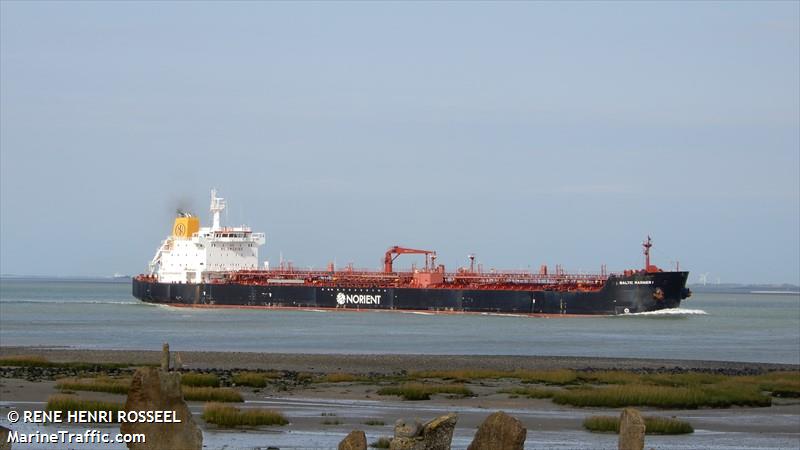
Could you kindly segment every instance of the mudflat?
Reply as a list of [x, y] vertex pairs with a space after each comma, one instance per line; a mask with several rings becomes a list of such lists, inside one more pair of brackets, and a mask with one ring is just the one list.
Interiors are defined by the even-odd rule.
[[[289, 425], [225, 430], [199, 420], [205, 403], [198, 401], [187, 402], [203, 430], [210, 448], [227, 445], [257, 446], [265, 443], [282, 447], [299, 446], [332, 447], [352, 429], [365, 430], [370, 441], [391, 436], [394, 422], [400, 418], [418, 418], [425, 420], [454, 411], [459, 417], [452, 448], [466, 447], [479, 424], [492, 412], [502, 410], [518, 418], [528, 430], [527, 448], [548, 448], [558, 443], [577, 448], [602, 448], [614, 445], [615, 436], [586, 432], [581, 423], [590, 415], [618, 415], [621, 408], [599, 407], [584, 408], [554, 403], [550, 398], [530, 398], [512, 391], [522, 388], [563, 389], [550, 385], [525, 383], [512, 377], [456, 380], [417, 380], [413, 373], [444, 371], [545, 371], [568, 369], [588, 373], [595, 371], [621, 371], [644, 374], [665, 374], [756, 375], [779, 371], [798, 371], [798, 365], [737, 362], [618, 358], [457, 355], [397, 355], [253, 353], [242, 352], [185, 352], [173, 348], [173, 361], [179, 356], [185, 372], [215, 374], [228, 385], [238, 371], [268, 371], [275, 374], [263, 387], [235, 386], [245, 401], [231, 404], [240, 409], [266, 408], [282, 412], [289, 421]], [[698, 433], [681, 436], [654, 436], [647, 439], [661, 448], [690, 445], [699, 448], [714, 448], [720, 436], [735, 435], [743, 447], [790, 448], [800, 441], [800, 398], [776, 398], [769, 407], [743, 407], [686, 409], [641, 407], [643, 414], [688, 420]], [[55, 380], [75, 375], [76, 369], [60, 367], [6, 367], [0, 368], [0, 413], [4, 414], [10, 409], [43, 409], [48, 397], [59, 392]], [[76, 363], [158, 365], [161, 351], [113, 350], [93, 350], [29, 347], [0, 347], [0, 358], [23, 356], [41, 359], [53, 363]], [[461, 384], [471, 391], [471, 395], [432, 394], [428, 400], [412, 401], [379, 392], [382, 388], [415, 381], [436, 384]], [[126, 395], [103, 392], [78, 391], [76, 395], [88, 399], [124, 403]], [[101, 367], [88, 376], [129, 376], [134, 368], [110, 369]]]
[[[183, 351], [173, 348], [173, 352], [178, 352], [185, 367], [196, 369], [227, 369], [280, 370], [323, 372], [387, 373], [406, 371], [492, 369], [497, 370], [532, 369], [538, 370], [561, 369], [635, 370], [710, 370], [733, 373], [779, 370], [798, 370], [799, 365], [748, 362], [590, 357], [491, 355], [425, 355], [403, 354], [310, 354], [198, 351]], [[20, 355], [40, 356], [54, 362], [79, 362], [153, 364], [159, 364], [161, 352], [146, 350], [96, 350], [43, 347], [0, 347], [0, 357]]]

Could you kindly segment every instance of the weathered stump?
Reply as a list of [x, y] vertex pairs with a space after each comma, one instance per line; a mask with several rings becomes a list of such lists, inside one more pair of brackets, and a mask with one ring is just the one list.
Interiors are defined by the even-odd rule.
[[618, 448], [620, 450], [643, 450], [644, 446], [646, 426], [642, 417], [638, 410], [631, 408], [625, 408], [622, 412], [620, 418], [620, 422]]
[[367, 450], [367, 443], [366, 436], [364, 432], [359, 430], [354, 430], [347, 435], [338, 445], [338, 450]]
[[139, 368], [133, 376], [124, 411], [175, 411], [175, 416], [181, 423], [122, 423], [120, 427], [121, 433], [143, 433], [146, 437], [146, 443], [128, 443], [128, 448], [132, 450], [149, 450], [164, 449], [187, 450], [198, 450], [202, 448], [202, 432], [193, 419], [192, 415], [183, 399], [181, 388], [181, 374], [165, 372], [153, 367]]
[[398, 420], [395, 426], [395, 438], [391, 440], [390, 446], [390, 450], [450, 450], [451, 443], [453, 434], [457, 420], [457, 415], [453, 413], [435, 418], [421, 426], [418, 421], [412, 421]]
[[526, 430], [519, 420], [501, 411], [498, 411], [488, 416], [479, 427], [471, 444], [469, 445], [468, 450], [523, 450], [526, 437]]
[[160, 367], [162, 371], [169, 372], [170, 362], [169, 344], [165, 342], [162, 347], [162, 351]]
[[11, 444], [8, 440], [8, 436], [11, 431], [10, 429], [0, 425], [0, 450], [11, 450]]

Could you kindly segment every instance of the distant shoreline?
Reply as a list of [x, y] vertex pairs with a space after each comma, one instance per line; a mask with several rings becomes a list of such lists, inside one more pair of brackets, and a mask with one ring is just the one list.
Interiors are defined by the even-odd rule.
[[20, 275], [11, 275], [5, 274], [0, 276], [0, 281], [28, 281], [51, 282], [90, 282], [123, 283], [129, 283], [133, 277], [127, 275], [123, 276], [42, 276]]
[[800, 295], [800, 291], [750, 291], [751, 294], [758, 294], [777, 295]]
[[[769, 371], [774, 370], [799, 370], [800, 365], [788, 364], [752, 362], [594, 357], [552, 356], [484, 355], [427, 355], [405, 354], [313, 354], [207, 351], [183, 351], [179, 348], [172, 348], [172, 352], [179, 352], [185, 367], [195, 369], [274, 369], [317, 372], [392, 373], [401, 371], [494, 369], [498, 370], [531, 369], [584, 369], [657, 370], [661, 369], [742, 371], [747, 370]], [[0, 357], [16, 355], [32, 355], [41, 356], [53, 362], [77, 362], [158, 364], [161, 352], [156, 350], [108, 350], [12, 346], [1, 346]]]

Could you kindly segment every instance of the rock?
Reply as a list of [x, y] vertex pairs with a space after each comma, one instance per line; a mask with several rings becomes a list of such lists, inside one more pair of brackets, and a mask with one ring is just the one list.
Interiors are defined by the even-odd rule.
[[347, 435], [338, 445], [338, 450], [367, 450], [367, 442], [366, 437], [364, 431], [354, 430]]
[[193, 419], [191, 413], [183, 399], [181, 388], [181, 378], [180, 373], [174, 373], [164, 372], [154, 367], [145, 367], [137, 370], [133, 376], [124, 411], [174, 411], [177, 418], [182, 423], [121, 423], [120, 428], [120, 433], [144, 433], [146, 437], [146, 443], [128, 443], [128, 448], [132, 450], [168, 449], [183, 450], [198, 450], [202, 448], [202, 432]]
[[620, 450], [644, 450], [645, 433], [646, 429], [644, 421], [639, 411], [633, 408], [625, 408], [622, 412], [620, 418], [620, 422], [618, 448]]
[[395, 424], [394, 431], [394, 436], [401, 438], [412, 438], [418, 436], [422, 430], [422, 424], [418, 420], [414, 419], [415, 420], [398, 419]]
[[169, 344], [165, 342], [162, 347], [161, 366], [161, 370], [165, 372], [169, 371], [170, 361]]
[[11, 431], [10, 429], [0, 425], [0, 450], [11, 450], [11, 444], [8, 440], [8, 436]]
[[446, 415], [438, 417], [428, 422], [423, 426], [422, 437], [425, 442], [425, 450], [450, 450], [451, 443], [453, 434], [458, 417], [454, 412]]
[[446, 415], [438, 417], [426, 423], [420, 427], [418, 421], [406, 421], [401, 419], [396, 422], [395, 429], [395, 438], [391, 440], [390, 446], [390, 450], [450, 450], [450, 447], [457, 418], [457, 414], [451, 413]]
[[499, 411], [490, 415], [481, 423], [471, 444], [469, 445], [468, 450], [523, 450], [526, 437], [526, 430], [519, 420], [501, 411]]

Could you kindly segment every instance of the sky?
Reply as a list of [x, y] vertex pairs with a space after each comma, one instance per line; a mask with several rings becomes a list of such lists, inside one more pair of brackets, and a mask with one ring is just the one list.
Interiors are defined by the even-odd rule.
[[[448, 269], [467, 265], [469, 252], [486, 268], [525, 269], [560, 264], [570, 271], [596, 272], [605, 263], [611, 271], [642, 267], [641, 241], [651, 235], [654, 264], [691, 271], [690, 282], [707, 272], [709, 282], [800, 283], [800, 2], [584, 2], [560, 3], [296, 2], [4, 2], [0, 2], [0, 274], [82, 276], [143, 273], [161, 241], [169, 234], [176, 207], [190, 208], [208, 225], [209, 189], [216, 187], [229, 204], [223, 223], [249, 226], [268, 235], [260, 257], [276, 263], [281, 255], [300, 267], [324, 267], [329, 261], [378, 269], [384, 250], [393, 245], [435, 250]], [[406, 266], [419, 259], [403, 256], [397, 263]]]

